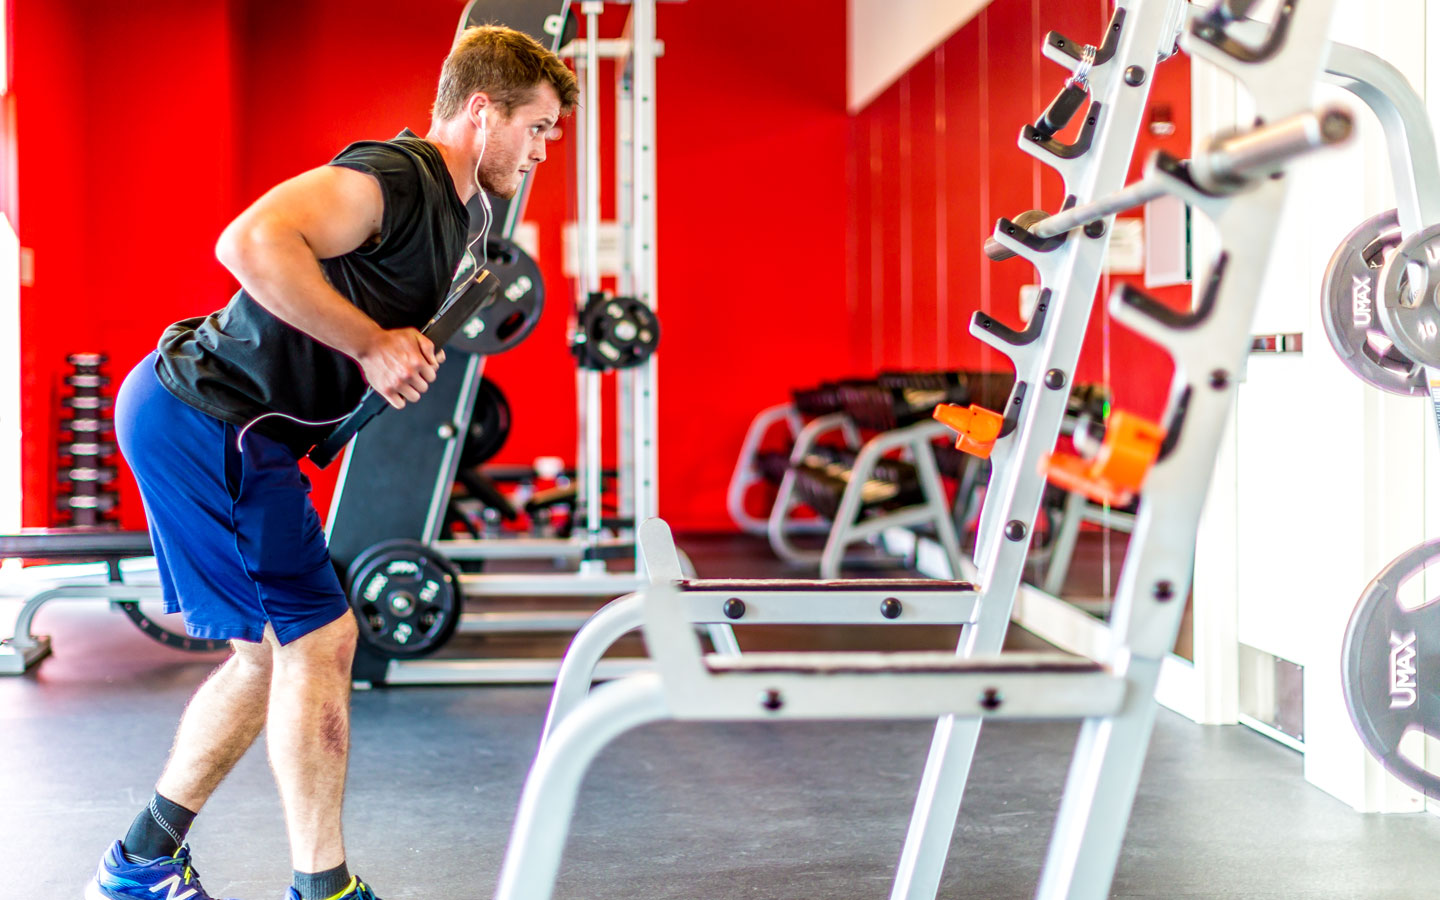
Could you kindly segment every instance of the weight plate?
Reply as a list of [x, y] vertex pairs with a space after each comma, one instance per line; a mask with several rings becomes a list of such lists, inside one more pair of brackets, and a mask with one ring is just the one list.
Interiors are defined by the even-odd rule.
[[[96, 510], [102, 513], [112, 512], [117, 507], [118, 499], [113, 493], [102, 493], [100, 494], [73, 494], [61, 495], [56, 498], [56, 506], [58, 510]], [[86, 483], [75, 485], [89, 487]]]
[[390, 540], [374, 545], [359, 556], [351, 567], [347, 597], [358, 619], [360, 638], [378, 652], [392, 658], [406, 659], [424, 656], [436, 650], [450, 638], [458, 624], [462, 601], [457, 572], [450, 562], [425, 544], [411, 540]]
[[110, 376], [103, 374], [68, 374], [62, 379], [65, 384], [74, 388], [87, 389], [101, 388], [110, 384]]
[[453, 346], [464, 351], [490, 357], [514, 348], [533, 331], [543, 311], [545, 290], [542, 276], [536, 262], [510, 239], [493, 235], [486, 240], [487, 258], [485, 265], [500, 281], [501, 287], [495, 299], [464, 324], [451, 340]]
[[72, 483], [87, 482], [103, 484], [108, 484], [116, 478], [116, 468], [112, 466], [74, 466], [63, 470], [59, 473], [58, 480], [62, 483]]
[[59, 426], [62, 430], [78, 434], [84, 434], [88, 435], [113, 431], [113, 425], [109, 419], [87, 418], [74, 418], [60, 421]]
[[144, 634], [165, 646], [180, 650], [194, 652], [209, 652], [229, 648], [229, 641], [196, 638], [169, 630], [141, 610], [138, 603], [121, 601], [115, 604]]
[[1381, 290], [1381, 276], [1384, 264], [1402, 241], [1396, 210], [1391, 210], [1369, 218], [1345, 237], [1334, 253], [1327, 267], [1322, 288], [1322, 320], [1330, 343], [1344, 365], [1364, 382], [1385, 391], [1406, 396], [1422, 396], [1427, 393], [1424, 369], [1401, 352], [1381, 327], [1375, 307]]
[[62, 406], [69, 409], [82, 410], [91, 410], [110, 409], [114, 404], [114, 399], [108, 396], [92, 396], [76, 395], [62, 398]]
[[656, 351], [660, 337], [658, 318], [646, 304], [634, 297], [602, 297], [588, 303], [581, 318], [581, 342], [576, 346], [582, 362], [589, 368], [604, 370], [629, 368], [644, 364]]
[[1362, 594], [1347, 626], [1342, 649], [1342, 691], [1346, 707], [1365, 747], [1397, 778], [1433, 799], [1440, 799], [1440, 778], [1400, 753], [1400, 742], [1406, 733], [1417, 730], [1440, 738], [1440, 637], [1440, 602], [1431, 598], [1419, 607], [1407, 609], [1400, 603], [1400, 587], [1440, 558], [1440, 539], [1428, 541], [1408, 550], [1381, 571]]
[[1400, 353], [1422, 366], [1440, 367], [1440, 305], [1437, 301], [1437, 291], [1440, 287], [1440, 225], [1425, 228], [1402, 241], [1385, 261], [1381, 274], [1380, 302], [1375, 304], [1381, 326]]
[[105, 457], [113, 455], [116, 451], [116, 445], [112, 442], [64, 442], [59, 445], [59, 453], [75, 457]]
[[460, 465], [462, 469], [474, 468], [493, 458], [500, 450], [508, 438], [511, 425], [511, 411], [505, 396], [493, 381], [484, 378], [480, 384], [461, 454]]

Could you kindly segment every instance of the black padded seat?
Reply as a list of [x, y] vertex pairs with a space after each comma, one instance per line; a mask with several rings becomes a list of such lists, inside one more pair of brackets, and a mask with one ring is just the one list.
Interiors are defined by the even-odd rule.
[[153, 550], [148, 531], [126, 531], [110, 529], [76, 527], [59, 529], [23, 529], [17, 534], [0, 535], [0, 559], [16, 558], [58, 560], [114, 560], [153, 555]]
[[975, 586], [968, 582], [917, 578], [913, 579], [868, 579], [800, 580], [793, 579], [727, 580], [695, 579], [678, 581], [678, 587], [684, 591], [741, 593], [752, 592], [864, 592], [868, 593], [887, 592], [975, 592]]
[[1050, 653], [1015, 652], [984, 658], [968, 658], [944, 651], [914, 651], [910, 652], [841, 652], [835, 653], [757, 652], [738, 655], [706, 655], [705, 662], [707, 669], [716, 674], [804, 674], [825, 675], [858, 674], [1041, 674], [1094, 673], [1105, 671], [1102, 665], [1086, 658]]

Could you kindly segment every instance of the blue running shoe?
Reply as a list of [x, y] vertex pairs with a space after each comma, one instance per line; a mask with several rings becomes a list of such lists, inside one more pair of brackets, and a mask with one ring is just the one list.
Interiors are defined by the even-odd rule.
[[[324, 900], [380, 900], [367, 885], [357, 878], [352, 876], [350, 883], [344, 890]], [[304, 900], [293, 886], [288, 889], [286, 900]]]
[[188, 845], [180, 848], [173, 857], [157, 859], [146, 863], [134, 864], [126, 860], [121, 843], [117, 839], [103, 856], [95, 877], [85, 888], [84, 900], [198, 900], [216, 900], [204, 890], [191, 863]]

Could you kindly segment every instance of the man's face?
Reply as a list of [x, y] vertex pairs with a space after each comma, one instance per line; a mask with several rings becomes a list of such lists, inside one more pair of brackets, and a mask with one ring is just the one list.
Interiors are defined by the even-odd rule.
[[560, 106], [558, 95], [552, 85], [545, 81], [540, 85], [531, 101], [514, 109], [508, 119], [497, 111], [489, 120], [480, 167], [480, 179], [483, 186], [498, 197], [511, 198], [517, 193], [524, 174], [546, 159], [546, 140], [559, 118]]

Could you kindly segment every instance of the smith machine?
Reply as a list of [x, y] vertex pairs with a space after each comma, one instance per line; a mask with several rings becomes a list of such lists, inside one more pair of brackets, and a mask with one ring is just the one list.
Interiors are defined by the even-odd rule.
[[[1094, 900], [1108, 897], [1155, 716], [1154, 688], [1184, 616], [1200, 509], [1249, 348], [1251, 324], [1288, 185], [1279, 175], [1291, 158], [1348, 139], [1354, 122], [1342, 107], [1311, 109], [1312, 90], [1326, 56], [1330, 1], [1290, 0], [1266, 26], [1245, 21], [1250, 2], [1227, 0], [1199, 10], [1164, 0], [1121, 0], [1099, 45], [1077, 44], [1052, 31], [1043, 52], [1070, 71], [1057, 101], [1020, 135], [1020, 146], [1061, 173], [1067, 194], [1060, 211], [999, 220], [989, 252], [1022, 257], [1038, 269], [1043, 289], [1034, 316], [1024, 332], [977, 313], [970, 331], [1012, 359], [1017, 381], [1003, 411], [941, 407], [936, 415], [960, 432], [960, 449], [988, 450], [993, 465], [975, 553], [980, 583], [933, 581], [704, 581], [685, 578], [663, 521], [645, 522], [640, 537], [652, 583], [606, 607], [581, 631], [562, 669], [541, 747], [527, 780], [496, 896], [500, 900], [547, 900], [552, 892], [579, 784], [593, 756], [620, 733], [654, 720], [937, 719], [935, 734], [892, 890], [892, 900], [932, 900], [936, 895], [983, 719], [1079, 719], [1082, 727], [1036, 896]], [[1178, 196], [1213, 222], [1221, 240], [1192, 312], [1171, 310], [1132, 287], [1121, 287], [1108, 300], [1114, 319], [1166, 348], [1176, 365], [1162, 423], [1116, 412], [1093, 459], [1052, 455], [1115, 213], [1163, 193]], [[1138, 494], [1139, 508], [1111, 619], [1112, 644], [1102, 659], [1000, 652], [1045, 479], [1042, 469], [1094, 497], [1114, 502]], [[1234, 74], [1253, 96], [1258, 123], [1248, 132], [1211, 139], [1190, 161], [1153, 155], [1140, 182], [1123, 187], [1154, 67], [1177, 50], [1177, 46]], [[944, 621], [964, 626], [956, 653], [705, 653], [694, 629], [698, 623], [919, 623]], [[588, 690], [598, 651], [622, 631], [641, 627], [656, 667]], [[1078, 139], [1069, 145], [1054, 138], [1076, 115], [1084, 115]]]
[[[573, 126], [573, 154], [581, 202], [577, 233], [580, 253], [571, 345], [577, 359], [579, 527], [572, 537], [461, 538], [445, 533], [446, 514], [483, 372], [484, 356], [466, 351], [473, 336], [463, 330], [450, 345], [452, 357], [415, 409], [382, 418], [359, 435], [346, 458], [328, 521], [332, 558], [349, 576], [350, 597], [361, 622], [362, 648], [356, 664], [356, 679], [392, 683], [551, 680], [559, 663], [555, 660], [423, 659], [456, 633], [572, 632], [594, 609], [500, 609], [503, 598], [609, 598], [635, 589], [644, 581], [634, 539], [634, 522], [657, 512], [655, 314], [655, 25], [653, 0], [630, 3], [630, 19], [621, 38], [601, 40], [598, 19], [605, 4], [472, 0], [460, 27], [497, 20], [526, 31], [573, 60], [583, 93]], [[601, 57], [616, 59], [617, 169], [613, 178], [620, 238], [617, 292], [602, 292], [599, 254], [601, 189], [599, 68]], [[503, 281], [502, 294], [529, 295], [537, 307], [544, 291], [538, 268], [511, 239], [523, 212], [529, 177], [513, 204], [491, 197], [496, 237], [487, 242], [488, 265]], [[618, 427], [616, 513], [602, 518], [602, 377], [616, 369]], [[487, 213], [472, 200], [472, 237], [481, 231]], [[459, 572], [456, 561], [483, 562], [482, 572]], [[576, 9], [585, 21], [584, 38], [574, 41]], [[485, 610], [464, 612], [465, 600], [485, 600]], [[619, 662], [608, 675], [627, 670]]]

